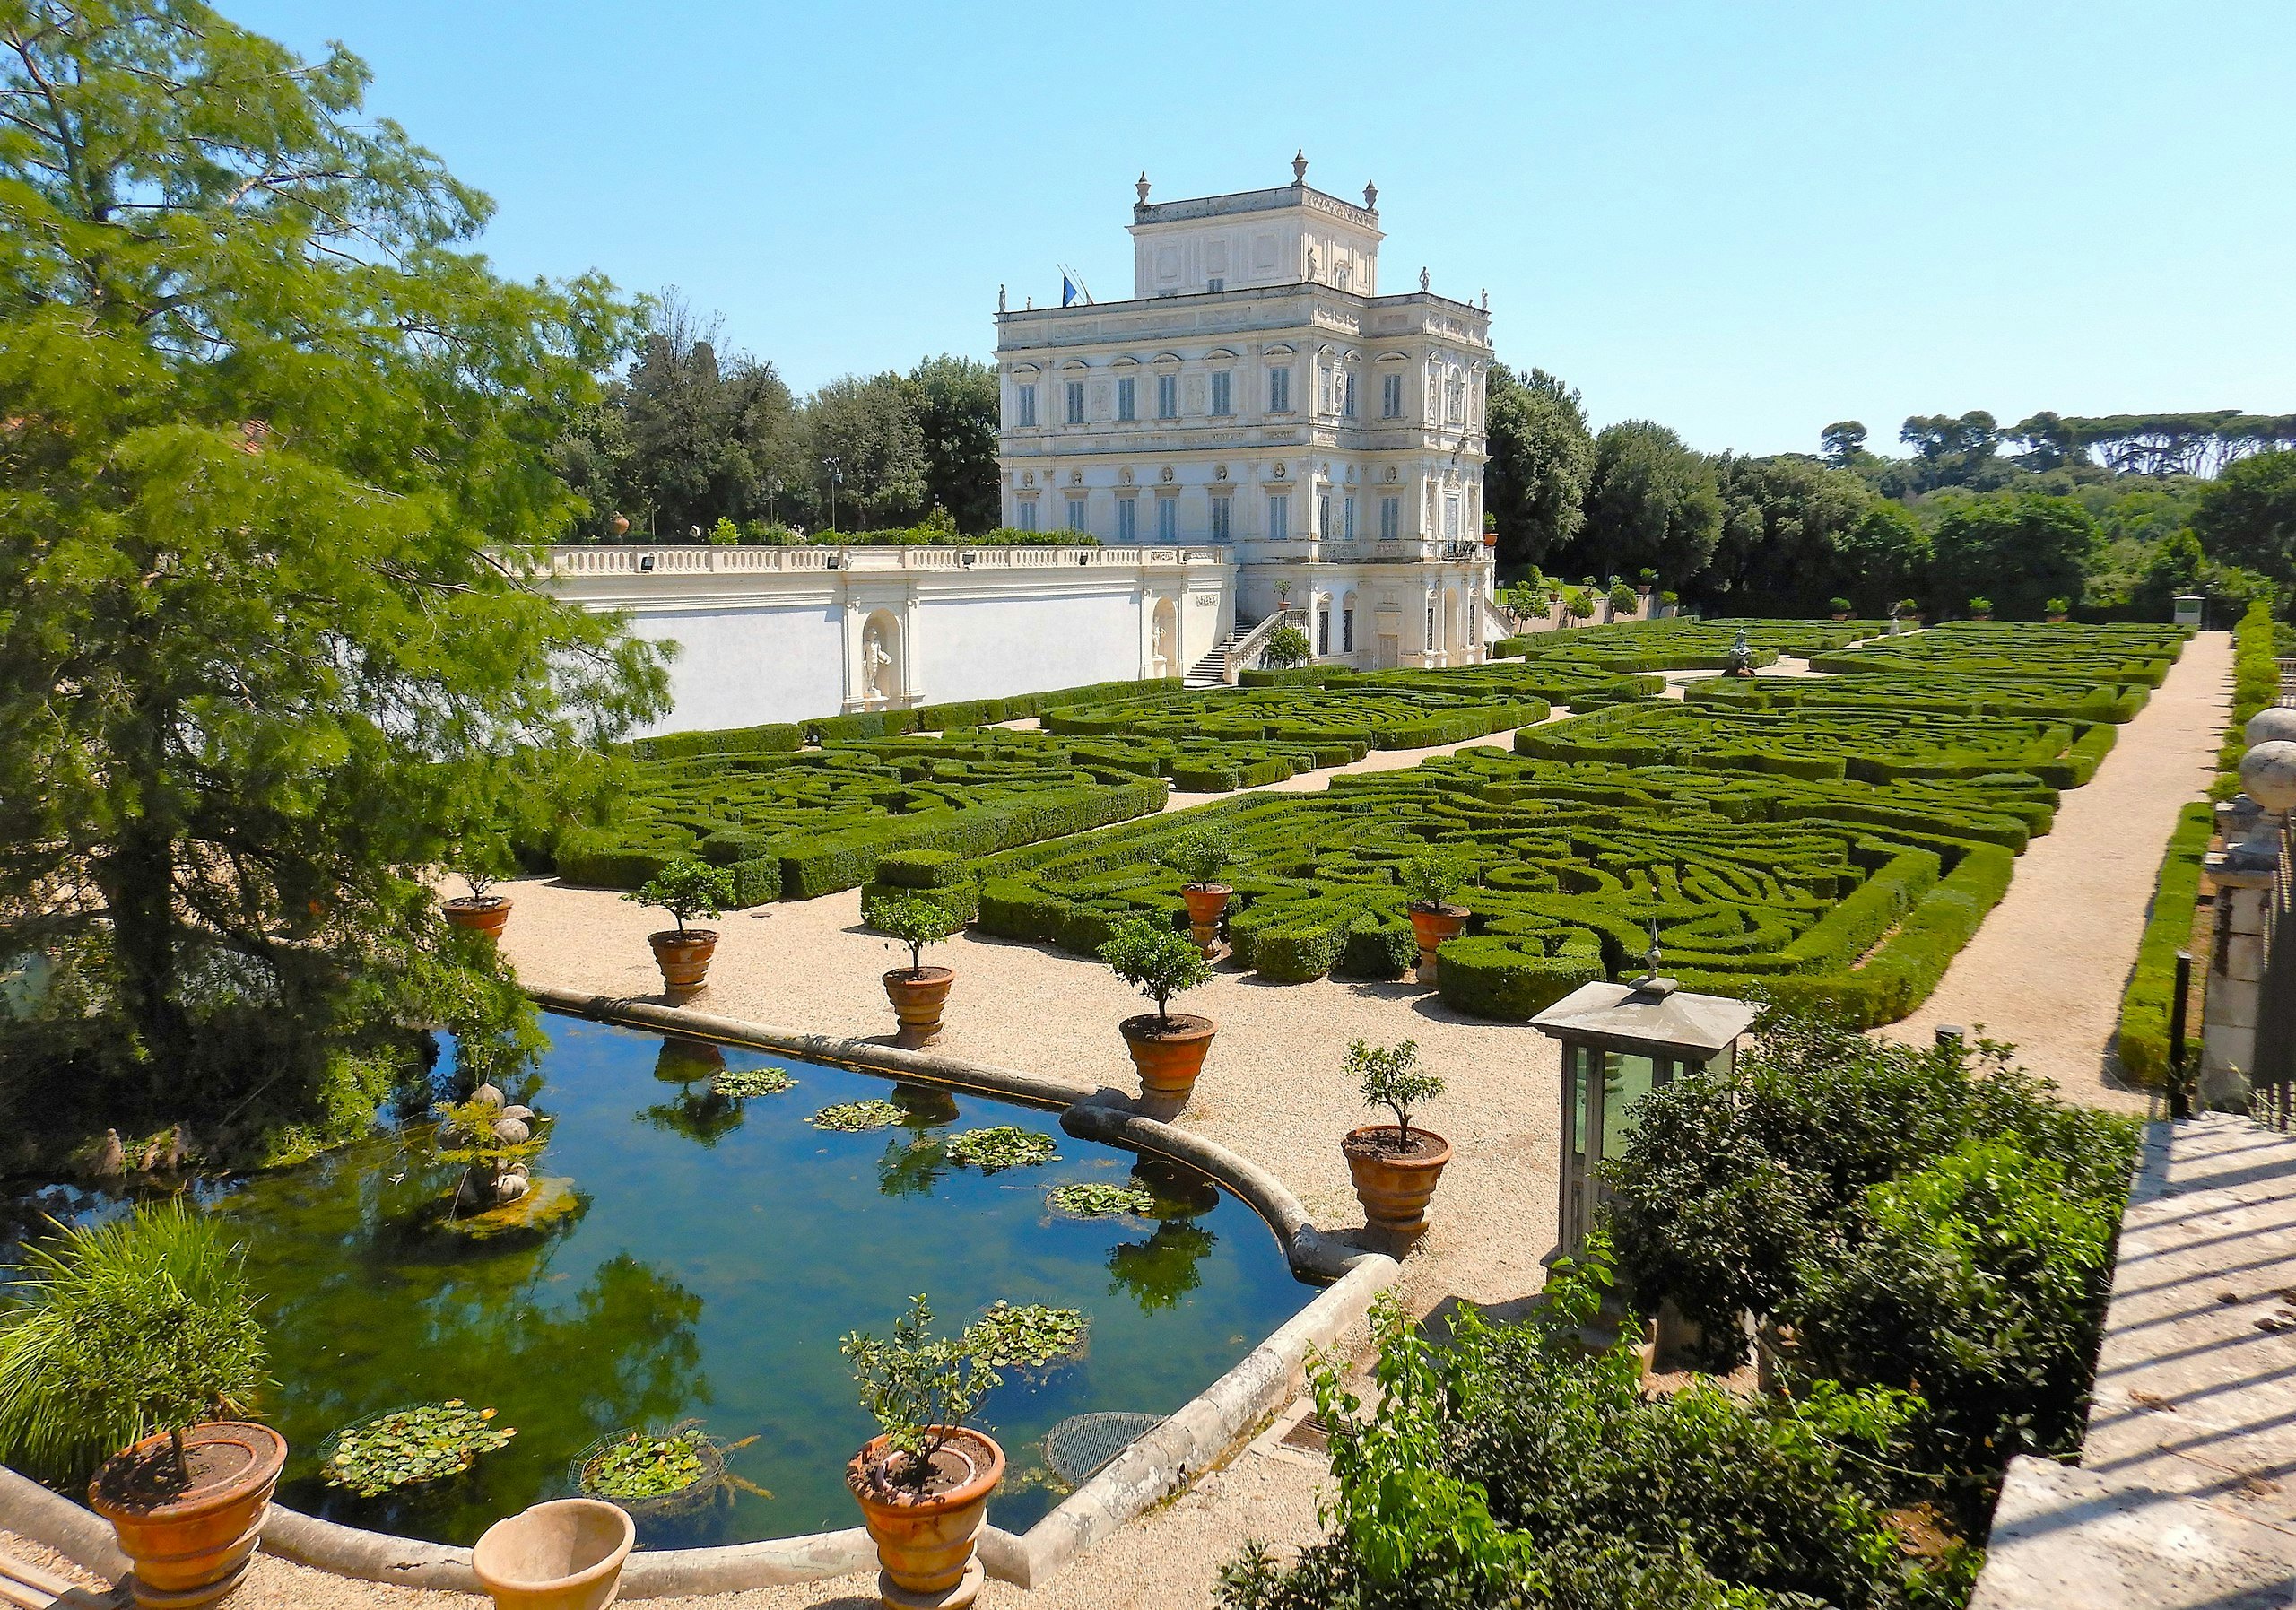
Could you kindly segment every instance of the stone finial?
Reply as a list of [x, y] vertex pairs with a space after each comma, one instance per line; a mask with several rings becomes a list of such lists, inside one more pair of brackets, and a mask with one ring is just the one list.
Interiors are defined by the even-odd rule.
[[1429, 270], [1423, 265], [1419, 274], [1419, 286], [1422, 292], [1429, 292], [1431, 286], [1431, 281]]
[[1138, 205], [1146, 205], [1151, 189], [1151, 186], [1144, 169], [1137, 180], [1135, 186]]
[[1480, 299], [1481, 310], [1487, 313], [1489, 309], [1489, 300], [1487, 287], [1482, 290]]
[[1304, 184], [1304, 178], [1308, 166], [1303, 147], [1296, 151], [1292, 163], [1295, 184]]
[[1367, 180], [1363, 194], [1365, 210], [1376, 210], [1378, 189], [1375, 183]]
[[2248, 720], [2243, 735], [2251, 745], [2284, 741], [2296, 741], [2296, 707], [2269, 706]]
[[2276, 740], [2257, 744], [2248, 752], [2240, 763], [2239, 773], [2243, 791], [2267, 812], [2284, 813], [2296, 807], [2296, 741]]

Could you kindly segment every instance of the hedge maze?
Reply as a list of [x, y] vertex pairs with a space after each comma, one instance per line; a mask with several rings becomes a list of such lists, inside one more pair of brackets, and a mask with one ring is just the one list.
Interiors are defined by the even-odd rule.
[[1922, 650], [1890, 649], [1887, 671], [1831, 682], [1771, 679], [1779, 695], [1733, 704], [1744, 682], [1693, 684], [1684, 702], [1642, 701], [1517, 734], [1515, 753], [1473, 748], [1401, 771], [1334, 779], [1328, 793], [1257, 796], [989, 856], [971, 863], [984, 929], [1089, 953], [1119, 918], [1140, 912], [1184, 924], [1178, 877], [1155, 858], [1170, 837], [1212, 816], [1229, 823], [1241, 853], [1230, 936], [1238, 962], [1273, 980], [1399, 976], [1416, 954], [1396, 874], [1430, 844], [1448, 848], [1472, 869], [1470, 933], [1442, 947], [1439, 989], [1447, 1002], [1478, 1015], [1522, 1020], [1582, 982], [1628, 970], [1657, 921], [1668, 970], [1692, 986], [1825, 1006], [1870, 1024], [1900, 1018], [1918, 1005], [2008, 884], [2016, 854], [2051, 824], [2062, 791], [2087, 782], [2124, 721], [2179, 651], [2185, 634], [2144, 628], [1968, 627]]

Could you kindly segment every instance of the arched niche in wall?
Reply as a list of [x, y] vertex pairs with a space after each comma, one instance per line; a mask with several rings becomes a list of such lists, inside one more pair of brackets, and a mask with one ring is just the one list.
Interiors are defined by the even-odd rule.
[[891, 610], [878, 609], [867, 616], [862, 628], [858, 693], [862, 701], [874, 708], [898, 701], [905, 691], [905, 661], [900, 621]]

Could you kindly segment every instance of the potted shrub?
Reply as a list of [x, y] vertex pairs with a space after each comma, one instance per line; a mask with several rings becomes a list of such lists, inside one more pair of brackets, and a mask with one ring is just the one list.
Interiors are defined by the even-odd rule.
[[466, 883], [468, 894], [441, 901], [441, 911], [450, 924], [482, 934], [489, 939], [499, 938], [505, 927], [512, 905], [509, 898], [491, 892], [495, 883], [507, 868], [507, 856], [491, 849], [467, 853], [456, 869]]
[[1343, 1152], [1370, 1227], [1406, 1243], [1424, 1232], [1427, 1207], [1452, 1150], [1441, 1136], [1410, 1125], [1413, 1109], [1443, 1092], [1444, 1081], [1419, 1067], [1416, 1040], [1407, 1040], [1394, 1047], [1378, 1047], [1358, 1038], [1347, 1049], [1344, 1066], [1348, 1076], [1358, 1083], [1367, 1106], [1387, 1108], [1395, 1116], [1395, 1125], [1374, 1124], [1352, 1129], [1343, 1140]]
[[882, 1429], [848, 1463], [846, 1477], [881, 1560], [880, 1594], [887, 1604], [909, 1603], [960, 1609], [974, 1603], [985, 1575], [975, 1556], [988, 1500], [1004, 1470], [1004, 1453], [992, 1438], [962, 1423], [1002, 1379], [970, 1335], [952, 1339], [929, 1336], [932, 1315], [926, 1298], [919, 1294], [885, 1342], [857, 1331], [844, 1337], [841, 1346], [865, 1405]]
[[1485, 549], [1495, 549], [1500, 542], [1495, 514], [1487, 512], [1483, 515], [1483, 542]]
[[266, 1348], [238, 1247], [226, 1245], [214, 1223], [176, 1202], [140, 1207], [128, 1219], [65, 1231], [57, 1241], [28, 1249], [28, 1262], [16, 1269], [18, 1300], [0, 1331], [0, 1457], [57, 1481], [83, 1478], [101, 1460], [88, 1487], [89, 1504], [112, 1523], [121, 1550], [134, 1561], [137, 1601], [204, 1605], [229, 1593], [246, 1571], [288, 1448], [269, 1427], [239, 1420], [265, 1380]]
[[1830, 600], [1830, 609], [1832, 620], [1836, 622], [1846, 622], [1850, 618], [1854, 606], [1849, 599], [1837, 596]]
[[1180, 873], [1185, 880], [1182, 893], [1190, 921], [1192, 939], [1205, 960], [1214, 960], [1225, 953], [1218, 939], [1218, 926], [1232, 894], [1232, 887], [1219, 881], [1221, 874], [1239, 857], [1222, 823], [1207, 823], [1184, 832], [1161, 853], [1162, 864]]
[[1595, 598], [1590, 587], [1570, 590], [1566, 601], [1566, 612], [1571, 619], [1582, 622], [1591, 618], [1596, 613]]
[[952, 967], [924, 965], [920, 954], [925, 945], [943, 943], [962, 926], [946, 906], [935, 900], [907, 896], [873, 902], [866, 915], [869, 925], [909, 948], [910, 967], [883, 972], [883, 983], [900, 1026], [896, 1039], [899, 1045], [914, 1048], [930, 1045], [940, 1038], [945, 1003], [955, 976]]
[[1641, 595], [1622, 582], [1612, 587], [1607, 595], [1607, 600], [1613, 618], [1633, 615], [1639, 608]]
[[1972, 621], [1984, 622], [1992, 620], [1993, 605], [1989, 598], [1973, 597], [1969, 602], [1970, 617]]
[[1672, 616], [1677, 613], [1680, 601], [1678, 593], [1669, 590], [1659, 593], [1659, 608], [1658, 612], [1661, 616]]
[[1659, 578], [1658, 573], [1655, 569], [1646, 568], [1639, 571], [1635, 590], [1639, 595], [1647, 597], [1652, 593]]
[[1190, 939], [1168, 927], [1134, 918], [1120, 924], [1098, 953], [1118, 977], [1156, 1002], [1156, 1012], [1126, 1018], [1118, 1025], [1142, 1083], [1144, 1095], [1185, 1101], [1199, 1074], [1217, 1027], [1211, 1018], [1169, 1012], [1170, 998], [1210, 980], [1211, 968]]
[[1465, 869], [1455, 855], [1431, 849], [1413, 857], [1400, 869], [1399, 881], [1407, 899], [1407, 910], [1419, 946], [1418, 978], [1422, 983], [1432, 984], [1438, 980], [1438, 950], [1441, 943], [1463, 935], [1472, 912], [1466, 907], [1452, 903], [1451, 897], [1465, 881]]
[[667, 910], [676, 926], [648, 936], [664, 980], [665, 995], [674, 1003], [688, 998], [702, 988], [718, 937], [716, 930], [687, 927], [690, 918], [717, 918], [734, 901], [735, 890], [731, 872], [683, 857], [668, 861], [648, 883], [622, 897], [640, 905]]
[[2048, 622], [2053, 623], [2062, 623], [2067, 619], [2070, 605], [2067, 598], [2057, 597], [2047, 600], [2045, 606], [2045, 614]]

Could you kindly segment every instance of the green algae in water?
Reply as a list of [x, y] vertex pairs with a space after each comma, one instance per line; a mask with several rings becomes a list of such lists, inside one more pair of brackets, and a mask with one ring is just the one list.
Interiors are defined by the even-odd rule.
[[[1205, 1388], [1309, 1300], [1264, 1222], [1196, 1173], [1059, 1133], [1056, 1115], [737, 1049], [709, 1048], [546, 1014], [545, 1084], [535, 1101], [556, 1115], [535, 1175], [571, 1181], [587, 1207], [545, 1234], [474, 1243], [437, 1233], [424, 1216], [461, 1171], [436, 1162], [426, 1133], [372, 1140], [300, 1166], [200, 1188], [244, 1240], [279, 1383], [259, 1407], [291, 1444], [281, 1502], [330, 1519], [467, 1546], [491, 1521], [569, 1491], [568, 1466], [601, 1439], [691, 1422], [723, 1451], [728, 1473], [719, 1501], [683, 1517], [639, 1523], [649, 1548], [746, 1542], [857, 1524], [842, 1477], [846, 1461], [875, 1432], [837, 1352], [840, 1336], [886, 1326], [921, 1291], [947, 1315], [985, 1314], [996, 1301], [1078, 1311], [1090, 1347], [1007, 1379], [978, 1419], [1020, 1472], [1042, 1465], [1043, 1435], [1070, 1415], [1104, 1410], [1169, 1414]], [[404, 1405], [454, 1397], [492, 1407], [519, 1435], [458, 1476], [366, 1497], [325, 1484], [319, 1449], [335, 1429]], [[701, 1102], [718, 1071], [789, 1070], [820, 1104], [886, 1100], [900, 1127], [852, 1134], [813, 1127], [810, 1102], [725, 1101], [737, 1125]], [[1021, 1179], [952, 1165], [941, 1136], [1006, 1124], [1041, 1135], [1060, 1158]], [[1093, 1221], [1046, 1214], [1046, 1189], [1074, 1182], [1146, 1192], [1151, 1215]], [[1055, 1486], [1008, 1483], [991, 1505], [996, 1524], [1022, 1531], [1059, 1501]], [[37, 1204], [72, 1219], [109, 1211], [95, 1193], [46, 1191]], [[43, 1228], [28, 1200], [0, 1210], [0, 1224]]]

